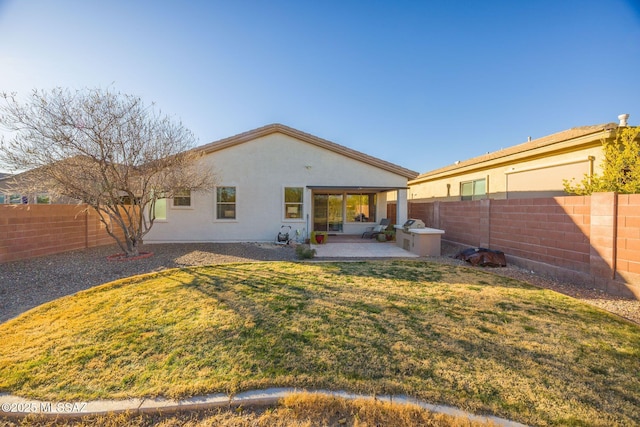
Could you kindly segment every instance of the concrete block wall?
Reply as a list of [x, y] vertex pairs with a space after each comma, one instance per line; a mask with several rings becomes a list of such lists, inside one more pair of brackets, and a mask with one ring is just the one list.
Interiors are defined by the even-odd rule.
[[86, 210], [86, 206], [78, 205], [0, 205], [0, 263], [30, 258], [62, 252], [116, 243], [107, 233], [104, 225], [100, 222], [96, 213], [92, 210]]
[[613, 294], [640, 298], [640, 195], [617, 195], [613, 193], [598, 193], [591, 196], [576, 196], [545, 198], [441, 202], [410, 202], [410, 216], [422, 219], [427, 226], [445, 230], [444, 240], [468, 247], [484, 247], [504, 251], [509, 262], [555, 278], [587, 287], [601, 289]]
[[616, 245], [617, 254], [617, 262], [616, 269], [619, 275], [627, 281], [629, 281], [640, 275], [640, 193], [633, 195], [618, 195], [617, 246]]
[[584, 227], [585, 217], [582, 213], [588, 206], [588, 198], [578, 198], [563, 197], [557, 198], [502, 200], [490, 200], [490, 246], [501, 250], [515, 257], [525, 258], [534, 261], [551, 264], [585, 273], [590, 272], [590, 256], [589, 229]]
[[461, 201], [452, 203], [444, 202], [436, 202], [434, 208], [432, 225], [426, 224], [434, 228], [446, 230], [445, 238], [452, 241], [473, 246], [488, 247], [488, 242], [483, 241], [482, 236], [484, 234], [480, 227], [482, 216], [481, 204], [476, 201]]

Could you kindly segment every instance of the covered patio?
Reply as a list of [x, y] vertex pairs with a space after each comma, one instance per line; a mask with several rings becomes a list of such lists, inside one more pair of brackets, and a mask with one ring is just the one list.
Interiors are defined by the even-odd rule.
[[380, 223], [382, 219], [387, 217], [388, 198], [394, 194], [395, 220], [401, 223], [406, 222], [408, 213], [407, 192], [408, 187], [404, 186], [343, 186], [321, 185], [308, 185], [307, 189], [310, 193], [310, 197], [312, 201], [309, 231], [327, 232], [332, 235], [343, 236], [360, 236], [363, 232]]

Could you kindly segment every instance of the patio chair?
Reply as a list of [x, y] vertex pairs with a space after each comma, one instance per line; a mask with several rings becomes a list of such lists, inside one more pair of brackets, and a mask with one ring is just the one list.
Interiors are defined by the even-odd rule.
[[390, 224], [390, 220], [386, 218], [382, 219], [381, 219], [380, 223], [377, 225], [373, 227], [368, 227], [366, 231], [362, 234], [361, 238], [374, 238], [378, 235], [384, 232], [389, 225]]

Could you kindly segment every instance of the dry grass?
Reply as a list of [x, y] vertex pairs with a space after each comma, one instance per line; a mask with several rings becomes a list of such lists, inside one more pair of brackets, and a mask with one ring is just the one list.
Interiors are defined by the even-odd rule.
[[112, 283], [34, 309], [0, 327], [0, 390], [46, 400], [77, 400], [147, 396], [181, 397], [222, 391], [227, 393], [277, 386], [340, 389], [369, 394], [408, 394], [435, 403], [444, 403], [477, 413], [485, 412], [535, 425], [631, 425], [640, 423], [640, 327], [565, 296], [508, 279], [462, 267], [407, 261], [313, 264], [281, 263], [234, 264], [171, 271]]
[[73, 420], [53, 420], [38, 416], [30, 416], [18, 422], [0, 419], [0, 427], [11, 427], [20, 425], [35, 427], [55, 426], [94, 427], [117, 427], [125, 425], [135, 427], [158, 426], [205, 427], [209, 426], [224, 427], [304, 427], [327, 426], [364, 427], [384, 426], [389, 427], [412, 427], [416, 426], [435, 427], [480, 427], [493, 426], [492, 422], [484, 423], [469, 420], [465, 417], [456, 417], [440, 414], [435, 414], [413, 405], [399, 404], [361, 399], [351, 400], [314, 394], [301, 393], [284, 398], [274, 407], [247, 409], [240, 408], [182, 412], [166, 414], [159, 413], [138, 415], [128, 414], [114, 414], [102, 416], [90, 416]]

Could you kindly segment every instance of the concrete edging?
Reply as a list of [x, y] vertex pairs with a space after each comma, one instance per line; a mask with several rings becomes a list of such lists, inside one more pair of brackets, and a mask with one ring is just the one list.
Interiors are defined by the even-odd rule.
[[443, 405], [435, 405], [404, 395], [395, 396], [389, 395], [374, 396], [351, 393], [344, 391], [316, 390], [308, 390], [293, 388], [271, 388], [263, 390], [256, 390], [239, 393], [232, 396], [221, 393], [198, 396], [181, 400], [175, 400], [160, 398], [136, 398], [121, 400], [100, 400], [74, 403], [68, 402], [50, 402], [28, 399], [7, 394], [0, 394], [0, 416], [15, 418], [20, 418], [32, 414], [36, 414], [49, 417], [76, 418], [92, 415], [104, 415], [110, 413], [130, 412], [134, 413], [173, 412], [184, 410], [199, 410], [215, 408], [244, 406], [245, 407], [255, 407], [275, 405], [281, 399], [289, 395], [299, 393], [309, 393], [342, 398], [351, 400], [362, 398], [402, 404], [413, 404], [432, 412], [459, 417], [465, 417], [472, 421], [491, 422], [498, 426], [511, 427], [527, 427], [526, 425], [494, 416], [475, 415], [454, 407]]

